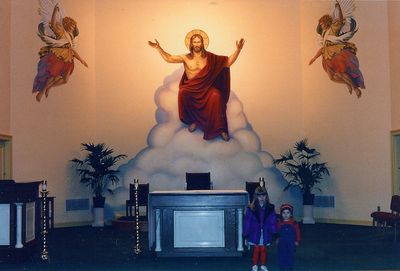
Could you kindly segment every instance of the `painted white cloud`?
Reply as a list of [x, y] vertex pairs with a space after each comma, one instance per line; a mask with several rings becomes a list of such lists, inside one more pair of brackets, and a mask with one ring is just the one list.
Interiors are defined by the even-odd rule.
[[203, 132], [199, 129], [192, 133], [188, 132], [187, 127], [179, 121], [177, 99], [179, 83], [184, 69], [180, 69], [165, 79], [163, 85], [155, 92], [155, 102], [157, 106], [156, 116], [157, 124], [148, 132], [148, 146], [142, 150], [126, 164], [120, 167], [121, 185], [107, 201], [114, 209], [124, 209], [130, 183], [136, 178], [142, 183], [150, 183], [150, 190], [181, 190], [185, 187], [185, 172], [211, 172], [211, 177], [214, 189], [245, 189], [245, 181], [256, 181], [263, 176], [267, 182], [267, 187], [269, 191], [271, 202], [278, 205], [285, 201], [294, 202], [289, 199], [290, 194], [282, 191], [285, 182], [273, 165], [273, 157], [267, 152], [262, 150], [260, 139], [246, 118], [243, 105], [232, 90], [227, 107], [228, 126], [231, 140], [226, 142], [219, 138], [207, 141], [203, 139]]

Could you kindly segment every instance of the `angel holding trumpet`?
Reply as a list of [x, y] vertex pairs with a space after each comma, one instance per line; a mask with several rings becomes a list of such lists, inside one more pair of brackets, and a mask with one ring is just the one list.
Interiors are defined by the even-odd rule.
[[359, 67], [359, 62], [356, 55], [357, 49], [356, 45], [348, 41], [354, 36], [354, 34], [358, 31], [357, 24], [352, 14], [355, 9], [355, 5], [353, 0], [336, 0], [335, 6], [331, 15], [323, 15], [319, 20], [317, 31], [321, 38], [321, 47], [310, 61], [309, 66], [322, 55], [322, 66], [332, 81], [345, 84], [348, 88], [350, 95], [354, 91], [357, 97], [360, 98], [362, 94], [360, 89], [365, 89], [364, 79]]
[[39, 50], [40, 59], [37, 66], [37, 74], [34, 80], [32, 93], [36, 94], [36, 102], [40, 102], [43, 96], [48, 97], [51, 88], [67, 83], [74, 69], [74, 58], [81, 62], [86, 68], [88, 65], [79, 55], [76, 50], [77, 37], [79, 33], [76, 21], [70, 17], [64, 16], [64, 12], [60, 5], [52, 0], [39, 0], [40, 5], [39, 12], [42, 18], [42, 22], [38, 25], [38, 36], [47, 44]]

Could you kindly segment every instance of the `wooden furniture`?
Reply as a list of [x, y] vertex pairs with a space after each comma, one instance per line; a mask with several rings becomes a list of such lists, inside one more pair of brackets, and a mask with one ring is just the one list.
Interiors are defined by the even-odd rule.
[[[144, 221], [147, 216], [147, 212], [149, 189], [149, 185], [148, 183], [146, 184], [139, 184], [138, 189], [138, 208], [142, 207], [146, 208], [145, 209], [144, 215], [139, 215], [139, 218]], [[135, 191], [134, 184], [130, 184], [129, 188], [129, 192], [130, 198], [126, 202], [126, 216], [129, 217], [135, 216], [136, 211], [135, 208]]]
[[28, 259], [35, 251], [36, 246], [40, 239], [40, 215], [38, 195], [39, 195], [39, 182], [19, 183], [9, 180], [7, 181], [0, 181], [0, 260], [5, 261], [20, 261]]
[[212, 188], [212, 184], [210, 176], [210, 172], [205, 172], [207, 173], [186, 173], [186, 190], [211, 190]]
[[400, 223], [400, 196], [398, 195], [392, 195], [390, 206], [391, 212], [378, 211], [371, 213], [371, 217], [373, 218], [373, 226], [386, 228], [387, 227], [393, 227], [394, 229], [394, 239], [396, 242], [397, 238], [397, 228], [399, 227]]
[[185, 257], [218, 256], [241, 256], [243, 252], [242, 227], [243, 215], [243, 211], [248, 202], [248, 192], [241, 190], [187, 190], [183, 191], [154, 191], [149, 194], [149, 210], [148, 214], [149, 228], [149, 249], [155, 252], [157, 256], [164, 257], [172, 257], [181, 256]]

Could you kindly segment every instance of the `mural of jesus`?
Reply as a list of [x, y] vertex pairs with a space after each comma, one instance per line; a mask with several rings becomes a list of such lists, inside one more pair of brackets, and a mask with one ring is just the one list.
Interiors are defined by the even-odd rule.
[[237, 59], [244, 45], [244, 38], [236, 42], [236, 50], [230, 57], [216, 55], [205, 50], [210, 42], [206, 32], [196, 29], [191, 31], [186, 35], [185, 44], [190, 53], [181, 55], [172, 55], [164, 51], [156, 39], [155, 42], [149, 41], [149, 45], [157, 50], [165, 61], [169, 63], [183, 63], [184, 68], [184, 72], [179, 85], [178, 103], [180, 120], [187, 125], [190, 132], [194, 132], [198, 127], [204, 131], [204, 139], [209, 140], [220, 136], [224, 141], [229, 141], [229, 137], [226, 113], [226, 106], [229, 98], [230, 90], [230, 67]]

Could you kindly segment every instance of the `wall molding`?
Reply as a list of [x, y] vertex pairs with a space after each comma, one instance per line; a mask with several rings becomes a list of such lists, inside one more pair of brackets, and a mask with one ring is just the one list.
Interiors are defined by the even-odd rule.
[[71, 222], [55, 223], [55, 228], [74, 227], [89, 226], [94, 222], [92, 220], [88, 221], [79, 221]]
[[320, 218], [315, 218], [316, 222], [318, 223], [337, 224], [351, 225], [368, 226], [372, 226], [372, 218], [370, 221], [360, 220], [350, 220], [338, 219]]
[[[347, 220], [339, 219], [319, 218], [315, 218], [316, 223], [336, 224], [349, 225], [368, 226], [372, 226], [372, 220], [368, 221], [362, 220]], [[89, 226], [94, 222], [91, 220], [89, 221], [77, 221], [73, 222], [55, 223], [55, 228], [72, 227]], [[107, 226], [111, 225], [111, 221], [106, 221], [106, 226]], [[301, 221], [301, 217], [296, 217], [295, 219], [300, 222]]]

